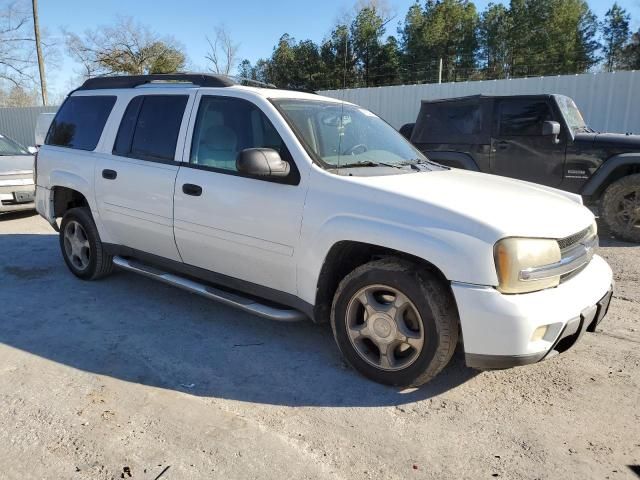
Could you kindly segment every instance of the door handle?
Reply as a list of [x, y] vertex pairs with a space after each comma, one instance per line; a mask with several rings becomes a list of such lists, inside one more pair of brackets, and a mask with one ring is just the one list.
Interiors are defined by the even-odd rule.
[[116, 179], [117, 175], [117, 172], [113, 170], [108, 169], [104, 169], [102, 172], [102, 176], [103, 178], [108, 180], [112, 180]]
[[183, 184], [182, 189], [183, 193], [187, 195], [196, 196], [200, 196], [202, 193], [202, 187], [198, 186], [199, 185], [190, 184], [186, 183], [188, 184]]

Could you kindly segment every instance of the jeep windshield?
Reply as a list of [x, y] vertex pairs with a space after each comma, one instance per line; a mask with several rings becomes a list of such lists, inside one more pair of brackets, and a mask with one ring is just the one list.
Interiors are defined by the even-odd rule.
[[579, 109], [571, 98], [561, 95], [556, 95], [557, 103], [568, 126], [573, 131], [592, 131], [586, 124]]
[[437, 168], [392, 127], [370, 111], [353, 105], [334, 102], [292, 99], [273, 101], [295, 132], [309, 154], [325, 168], [330, 169], [365, 167], [385, 167], [389, 168], [423, 170]]
[[12, 156], [29, 155], [27, 149], [16, 142], [4, 136], [0, 135], [0, 156]]

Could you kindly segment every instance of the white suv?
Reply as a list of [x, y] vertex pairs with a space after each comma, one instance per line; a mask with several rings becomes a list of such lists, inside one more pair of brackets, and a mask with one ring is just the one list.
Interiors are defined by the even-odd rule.
[[578, 195], [524, 182], [448, 168], [430, 162], [391, 127], [369, 111], [354, 105], [307, 93], [239, 85], [224, 76], [181, 74], [177, 75], [93, 78], [70, 94], [57, 113], [37, 158], [37, 209], [60, 233], [61, 252], [69, 269], [81, 279], [97, 279], [109, 273], [114, 265], [197, 293], [270, 319], [329, 321], [342, 354], [360, 372], [378, 382], [396, 385], [419, 385], [434, 377], [449, 361], [460, 338], [469, 367], [502, 368], [536, 362], [570, 348], [585, 331], [593, 331], [605, 315], [612, 293], [612, 272], [604, 260], [593, 253], [597, 245], [596, 223]]

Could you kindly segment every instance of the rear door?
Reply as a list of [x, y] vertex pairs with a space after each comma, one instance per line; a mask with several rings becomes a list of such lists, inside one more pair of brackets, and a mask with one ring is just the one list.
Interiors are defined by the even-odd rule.
[[552, 137], [542, 135], [543, 122], [555, 120], [555, 116], [552, 103], [547, 99], [538, 97], [534, 98], [517, 97], [497, 99], [495, 103], [493, 131], [491, 141], [491, 173], [556, 187], [562, 182], [566, 145], [565, 135], [561, 134], [558, 138], [559, 142], [555, 144]]
[[[295, 252], [299, 239], [306, 188], [295, 163], [274, 124], [280, 123], [279, 128], [284, 128], [273, 107], [265, 104], [260, 107], [251, 101], [234, 97], [199, 93], [188, 138], [193, 138], [185, 150], [185, 159], [177, 178], [175, 192], [175, 237], [183, 261], [187, 264], [287, 293], [296, 294]], [[274, 148], [292, 166], [290, 175], [282, 179], [249, 177], [236, 170], [237, 153], [248, 148]]]
[[167, 89], [156, 92], [141, 89], [118, 105], [123, 112], [120, 123], [111, 127], [116, 131], [111, 154], [103, 154], [96, 160], [95, 179], [96, 199], [101, 219], [105, 227], [118, 244], [173, 260], [180, 261], [173, 234], [173, 191], [184, 144], [184, 137], [194, 96], [182, 90], [178, 92]]

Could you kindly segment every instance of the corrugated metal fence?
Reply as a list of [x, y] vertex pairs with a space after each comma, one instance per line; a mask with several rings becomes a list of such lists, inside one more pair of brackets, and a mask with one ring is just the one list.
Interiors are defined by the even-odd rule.
[[0, 108], [0, 133], [9, 137], [17, 141], [25, 146], [33, 146], [35, 129], [37, 118], [40, 113], [47, 112], [55, 112], [58, 108], [56, 105], [49, 107], [22, 107]]
[[589, 125], [599, 131], [640, 133], [640, 71], [623, 71], [619, 72], [501, 80], [396, 86], [322, 91], [318, 93], [358, 104], [376, 113], [397, 128], [416, 119], [422, 100], [438, 99], [480, 94], [498, 95], [552, 93], [563, 94], [573, 98], [580, 109]]

